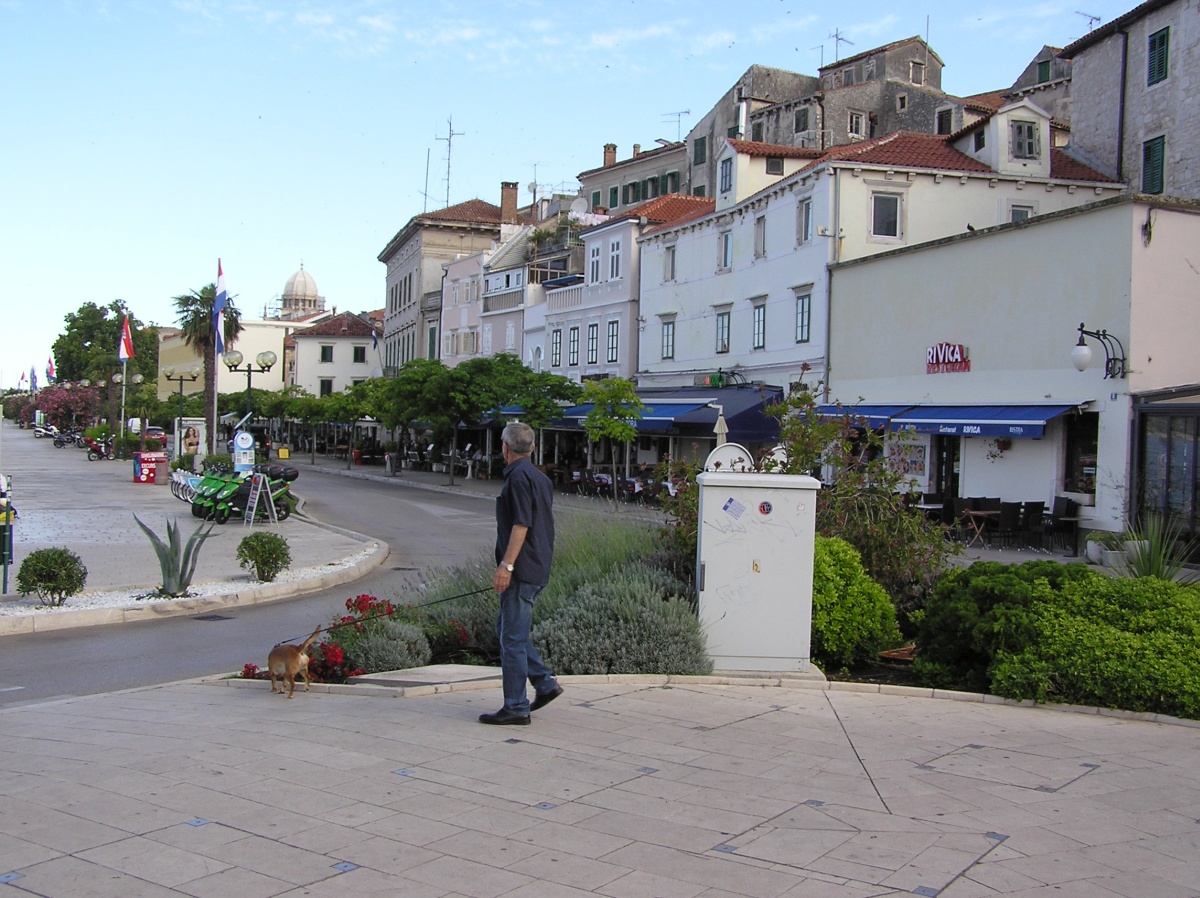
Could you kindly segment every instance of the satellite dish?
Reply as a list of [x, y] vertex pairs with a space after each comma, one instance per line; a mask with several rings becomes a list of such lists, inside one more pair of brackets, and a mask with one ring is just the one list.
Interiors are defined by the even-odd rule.
[[530, 182], [527, 186], [527, 191], [533, 194], [536, 194], [538, 189], [538, 184], [535, 182]]
[[754, 470], [753, 454], [743, 446], [736, 443], [728, 442], [717, 446], [708, 456], [704, 465], [704, 470], [708, 472], [721, 471], [749, 472]]
[[586, 199], [582, 195], [572, 200], [569, 208], [570, 214], [577, 217], [586, 213], [588, 204]]

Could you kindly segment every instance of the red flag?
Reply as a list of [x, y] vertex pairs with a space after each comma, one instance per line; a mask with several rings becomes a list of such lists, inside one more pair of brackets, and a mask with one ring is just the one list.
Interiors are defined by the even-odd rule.
[[128, 315], [126, 315], [123, 322], [122, 333], [118, 354], [121, 362], [125, 362], [134, 357], [134, 351], [131, 334]]

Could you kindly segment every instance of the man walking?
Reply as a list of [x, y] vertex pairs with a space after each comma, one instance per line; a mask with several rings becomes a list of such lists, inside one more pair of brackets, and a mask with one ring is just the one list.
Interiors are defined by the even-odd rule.
[[[530, 636], [534, 600], [548, 582], [553, 552], [554, 534], [551, 481], [531, 462], [535, 431], [524, 423], [511, 423], [502, 433], [502, 453], [506, 463], [503, 486], [496, 505], [497, 528], [496, 559], [498, 564], [492, 583], [501, 600], [496, 626], [500, 646], [504, 705], [498, 712], [479, 715], [482, 723], [496, 725], [529, 725], [531, 711], [536, 711], [561, 695], [563, 691], [533, 645]], [[531, 705], [527, 699], [526, 679], [534, 686], [537, 695]]]

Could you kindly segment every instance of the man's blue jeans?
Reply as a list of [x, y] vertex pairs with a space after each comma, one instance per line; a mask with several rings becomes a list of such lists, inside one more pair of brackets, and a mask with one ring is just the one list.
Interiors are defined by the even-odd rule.
[[538, 693], [553, 690], [557, 685], [551, 670], [546, 666], [530, 639], [530, 633], [534, 600], [544, 587], [512, 579], [508, 589], [500, 595], [500, 609], [496, 624], [496, 631], [499, 641], [501, 659], [504, 708], [508, 711], [525, 717], [531, 712], [526, 689], [527, 678]]

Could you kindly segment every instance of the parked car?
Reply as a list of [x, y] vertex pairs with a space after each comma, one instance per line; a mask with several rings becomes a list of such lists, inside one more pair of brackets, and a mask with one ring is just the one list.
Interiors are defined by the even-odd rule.
[[146, 446], [156, 445], [161, 448], [167, 445], [168, 438], [163, 428], [158, 426], [147, 426], [145, 433]]

